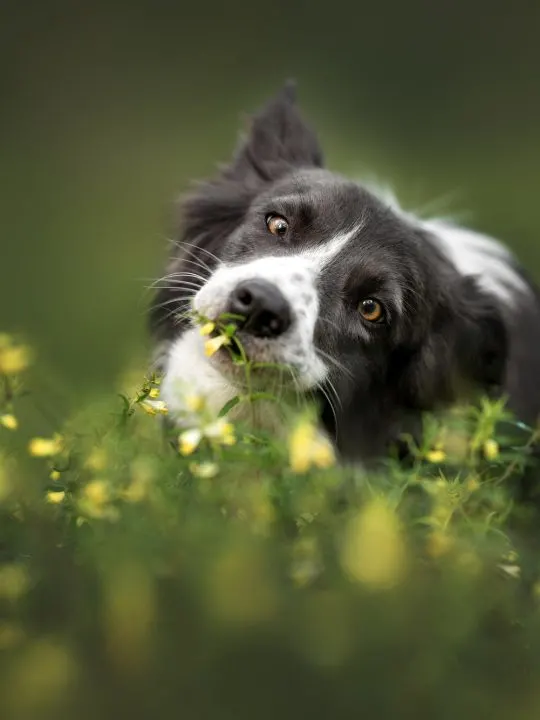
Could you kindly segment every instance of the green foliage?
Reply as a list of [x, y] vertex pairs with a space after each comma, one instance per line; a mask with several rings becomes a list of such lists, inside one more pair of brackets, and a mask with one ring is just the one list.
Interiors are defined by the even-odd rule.
[[[535, 680], [540, 664], [540, 615], [535, 548], [509, 491], [528, 462], [537, 431], [514, 422], [502, 403], [484, 400], [476, 408], [456, 408], [444, 416], [427, 417], [421, 445], [406, 437], [413, 461], [406, 467], [391, 459], [374, 471], [336, 464], [329, 442], [316, 427], [312, 408], [284, 408], [285, 435], [279, 437], [254, 429], [252, 424], [212, 416], [201, 397], [186, 396], [187, 413], [182, 431], [165, 431], [159, 419], [168, 412], [159, 398], [160, 377], [151, 376], [134, 389], [82, 409], [50, 438], [29, 438], [22, 451], [9, 442], [25, 432], [10, 420], [2, 425], [0, 467], [0, 698], [2, 718], [70, 718], [167, 717], [173, 713], [186, 718], [350, 717], [364, 713], [378, 717], [448, 718], [452, 717], [529, 718], [540, 714], [540, 697]], [[30, 357], [13, 341], [4, 339], [0, 354], [4, 390], [0, 394], [0, 417], [15, 417], [24, 386], [20, 376]], [[268, 393], [248, 389], [219, 415], [238, 410], [238, 403], [268, 401]]]

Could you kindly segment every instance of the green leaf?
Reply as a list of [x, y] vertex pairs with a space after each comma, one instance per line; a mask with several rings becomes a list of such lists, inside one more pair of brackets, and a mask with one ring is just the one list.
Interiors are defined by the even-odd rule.
[[276, 363], [266, 362], [256, 362], [251, 365], [253, 370], [268, 369], [275, 369], [284, 371], [289, 369], [285, 365]]
[[227, 402], [221, 409], [218, 414], [218, 417], [221, 418], [228, 414], [232, 408], [233, 408], [240, 402], [242, 398], [237, 395]]
[[124, 406], [123, 411], [126, 415], [130, 410], [131, 404], [129, 400], [125, 395], [121, 394], [119, 394]]
[[278, 402], [278, 398], [270, 393], [266, 392], [254, 392], [249, 397], [250, 401], [269, 400], [274, 402]]
[[237, 325], [236, 325], [232, 323], [227, 325], [226, 325], [224, 329], [224, 333], [227, 337], [231, 338], [235, 333], [237, 329]]
[[224, 313], [219, 316], [219, 321], [236, 320], [242, 322], [244, 322], [246, 318], [242, 315], [231, 313]]

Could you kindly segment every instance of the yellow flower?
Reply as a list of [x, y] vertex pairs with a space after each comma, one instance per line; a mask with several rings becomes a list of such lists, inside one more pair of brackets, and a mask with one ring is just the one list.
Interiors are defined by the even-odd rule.
[[58, 504], [62, 503], [65, 498], [65, 491], [48, 491], [46, 497], [48, 503], [53, 504]]
[[147, 494], [147, 484], [137, 480], [133, 480], [127, 488], [122, 491], [122, 498], [128, 502], [137, 503], [144, 499]]
[[203, 325], [200, 329], [200, 334], [204, 336], [208, 336], [209, 335], [214, 331], [215, 327], [215, 323], [211, 322], [207, 322], [207, 323]]
[[84, 490], [84, 497], [93, 504], [100, 506], [108, 502], [110, 498], [109, 490], [106, 482], [102, 480], [94, 480], [87, 485]]
[[440, 449], [435, 449], [426, 453], [426, 458], [430, 463], [437, 464], [442, 463], [446, 459], [446, 455], [444, 451]]
[[399, 583], [403, 576], [407, 565], [407, 553], [400, 522], [395, 512], [383, 499], [375, 498], [365, 505], [363, 509], [349, 521], [345, 529], [344, 544], [342, 548], [340, 560], [344, 570], [352, 578], [376, 589], [387, 589]]
[[8, 344], [5, 346], [0, 346], [0, 374], [11, 375], [19, 373], [27, 368], [30, 362], [30, 351], [26, 346], [20, 345], [12, 345]]
[[131, 482], [122, 492], [122, 498], [128, 502], [140, 502], [147, 496], [151, 485], [156, 475], [156, 468], [154, 462], [150, 457], [142, 456], [135, 459], [131, 464]]
[[236, 442], [236, 438], [234, 434], [230, 433], [231, 434], [226, 434], [221, 437], [220, 440], [221, 444], [225, 445], [226, 446], [231, 446], [235, 444]]
[[234, 426], [223, 418], [221, 418], [216, 421], [206, 426], [203, 432], [205, 437], [218, 442], [224, 445], [231, 445], [235, 444], [236, 440], [234, 433]]
[[182, 455], [186, 456], [192, 454], [198, 446], [202, 438], [202, 432], [198, 429], [194, 429], [188, 430], [180, 434], [179, 439], [179, 450]]
[[227, 336], [223, 335], [219, 335], [206, 341], [204, 351], [206, 356], [209, 357], [213, 356], [223, 345], [228, 345], [231, 341]]
[[440, 557], [448, 552], [451, 548], [453, 544], [452, 538], [444, 532], [440, 530], [434, 530], [429, 536], [427, 542], [427, 551], [430, 556], [434, 558]]
[[18, 427], [18, 422], [16, 417], [12, 414], [5, 414], [0, 416], [0, 424], [6, 428], [10, 430], [16, 430]]
[[158, 414], [162, 414], [164, 415], [168, 413], [168, 409], [164, 401], [157, 400], [151, 401], [143, 401], [138, 404], [147, 414], [154, 416]]
[[168, 412], [168, 408], [165, 402], [159, 400], [155, 400], [154, 399], [153, 404], [159, 414], [161, 414], [166, 415]]
[[314, 465], [321, 468], [325, 468], [329, 467], [334, 463], [335, 459], [333, 448], [329, 442], [315, 427], [312, 423], [304, 420], [298, 424], [292, 433], [289, 439], [289, 461], [291, 469], [296, 473], [302, 474], [308, 471], [310, 467]]
[[484, 444], [483, 448], [486, 459], [491, 461], [496, 459], [499, 454], [499, 446], [496, 440], [492, 439], [488, 439]]
[[104, 449], [96, 447], [92, 449], [84, 464], [85, 468], [98, 472], [104, 470], [107, 464], [107, 455]]
[[198, 413], [203, 409], [204, 405], [204, 399], [201, 395], [191, 394], [185, 397], [184, 403], [187, 409], [191, 412]]
[[80, 507], [85, 514], [93, 518], [115, 520], [118, 518], [118, 510], [109, 504], [112, 498], [108, 483], [105, 480], [99, 479], [91, 482], [85, 487], [81, 498]]
[[297, 473], [303, 473], [307, 472], [311, 465], [311, 458], [310, 453], [314, 435], [314, 428], [310, 423], [304, 422], [297, 426], [291, 435], [289, 441], [289, 459], [292, 470]]
[[474, 492], [479, 489], [481, 485], [479, 479], [474, 475], [470, 477], [466, 481], [465, 485], [466, 489], [470, 492]]
[[215, 477], [219, 470], [218, 464], [211, 462], [204, 462], [202, 463], [191, 463], [189, 467], [192, 474], [197, 477], [205, 479], [209, 479]]
[[29, 444], [28, 450], [31, 455], [35, 457], [50, 457], [59, 454], [63, 448], [63, 441], [60, 435], [57, 434], [51, 439], [37, 437], [32, 439]]
[[59, 471], [55, 470], [52, 470], [49, 476], [51, 480], [56, 481], [57, 481], [60, 479], [61, 475]]
[[332, 466], [335, 461], [335, 455], [331, 444], [323, 437], [317, 439], [313, 447], [313, 461], [316, 466], [324, 469]]
[[150, 389], [149, 394], [148, 396], [152, 399], [155, 399], [159, 397], [160, 392], [159, 388], [155, 387]]

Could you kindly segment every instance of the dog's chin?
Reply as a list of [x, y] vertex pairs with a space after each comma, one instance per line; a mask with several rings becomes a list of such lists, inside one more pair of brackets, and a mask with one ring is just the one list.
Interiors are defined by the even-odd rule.
[[294, 388], [302, 384], [301, 368], [285, 361], [276, 347], [275, 341], [259, 338], [255, 338], [245, 333], [237, 333], [238, 343], [234, 337], [230, 344], [223, 346], [207, 360], [211, 366], [223, 375], [226, 380], [239, 387], [245, 387], [248, 382], [253, 390], [268, 390], [275, 386], [278, 381], [283, 388]]
[[185, 399], [187, 395], [198, 395], [204, 398], [209, 408], [218, 412], [229, 402], [237, 396], [244, 396], [248, 393], [261, 392], [285, 400], [289, 397], [294, 400], [305, 393], [309, 394], [325, 377], [326, 369], [313, 346], [284, 337], [274, 339], [254, 337], [242, 332], [238, 332], [238, 345], [233, 339], [208, 357], [207, 342], [201, 335], [199, 328], [194, 327], [185, 331], [169, 346], [163, 369], [162, 396], [168, 406], [171, 419], [181, 421], [186, 413]]

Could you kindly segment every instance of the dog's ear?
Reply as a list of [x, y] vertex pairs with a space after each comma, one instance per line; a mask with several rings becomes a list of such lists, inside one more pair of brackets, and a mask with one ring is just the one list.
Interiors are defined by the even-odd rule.
[[158, 336], [171, 337], [177, 332], [178, 314], [186, 305], [187, 288], [194, 290], [214, 268], [220, 259], [225, 241], [241, 223], [253, 200], [266, 183], [276, 180], [295, 168], [321, 167], [322, 155], [315, 135], [302, 119], [296, 106], [294, 83], [288, 83], [253, 119], [250, 130], [238, 149], [230, 165], [223, 168], [217, 178], [199, 184], [191, 194], [184, 198], [179, 207], [181, 215], [179, 226], [175, 233], [177, 239], [169, 261], [168, 274], [175, 277], [166, 281], [154, 300], [155, 305], [150, 315], [151, 330]]
[[494, 298], [479, 287], [475, 277], [465, 277], [460, 282], [459, 311], [461, 318], [457, 335], [456, 351], [462, 370], [484, 389], [500, 388], [504, 382], [508, 350], [508, 335], [500, 307]]
[[[501, 311], [495, 299], [481, 289], [473, 276], [458, 279], [452, 290], [436, 309], [431, 330], [421, 346], [412, 351], [405, 359], [406, 370], [401, 387], [408, 404], [424, 410], [431, 410], [442, 404], [452, 402], [461, 398], [470, 398], [471, 394], [479, 391], [487, 393], [499, 392], [504, 382], [508, 348], [508, 337]], [[400, 357], [398, 361], [404, 363], [404, 358]]]
[[323, 158], [321, 149], [314, 131], [303, 119], [296, 104], [296, 85], [290, 80], [260, 111], [253, 116], [248, 134], [241, 142], [230, 165], [223, 169], [223, 177], [237, 182], [258, 184], [276, 180], [289, 170], [296, 168], [317, 168], [323, 166]]

